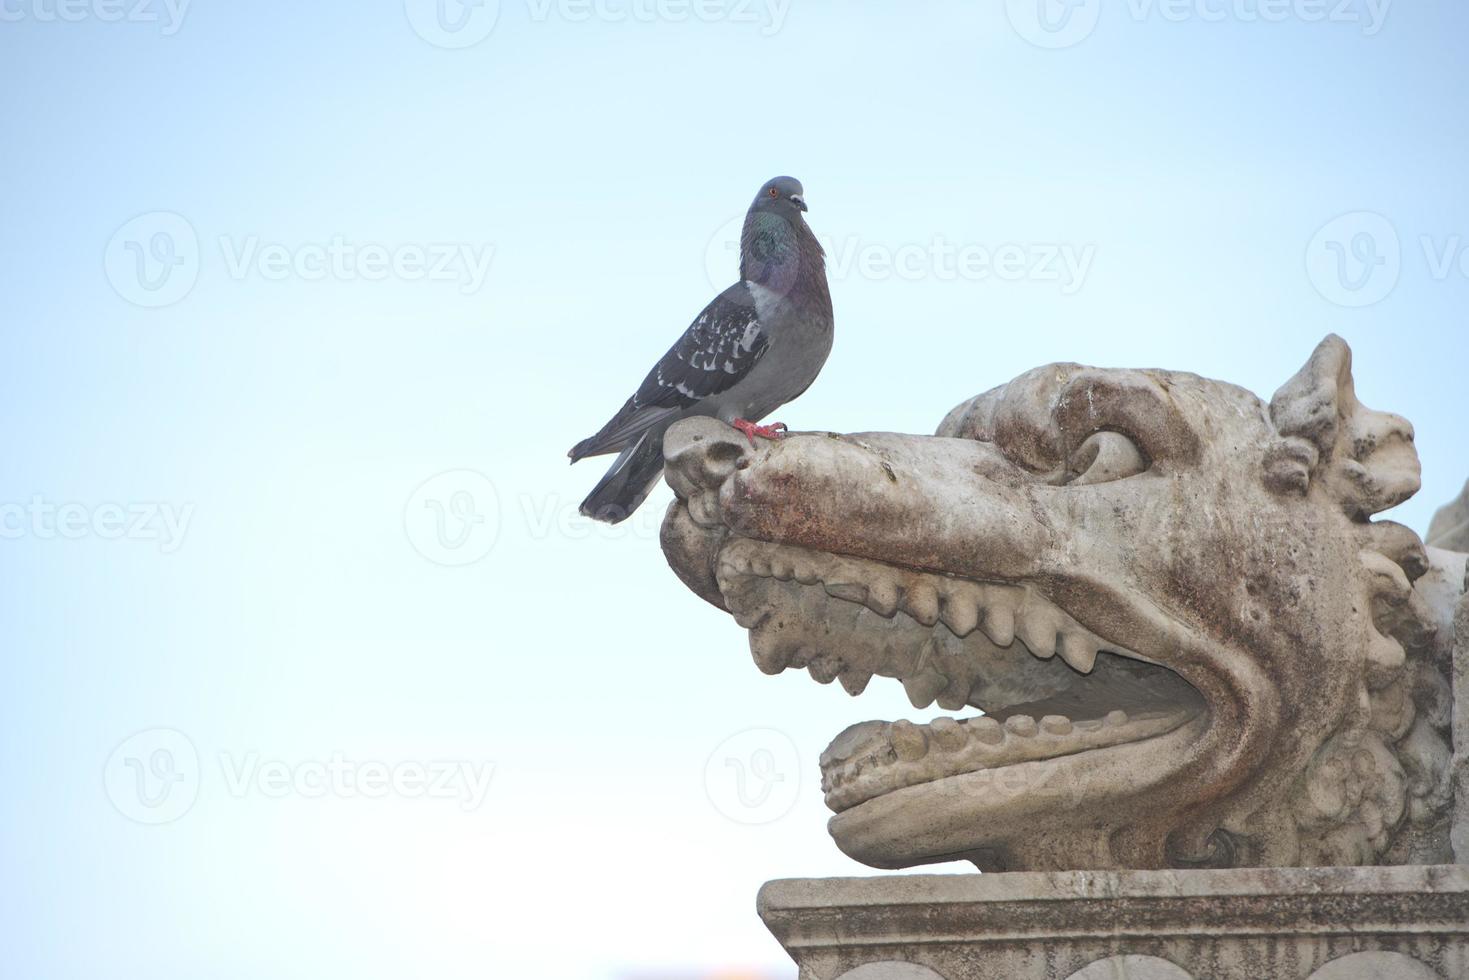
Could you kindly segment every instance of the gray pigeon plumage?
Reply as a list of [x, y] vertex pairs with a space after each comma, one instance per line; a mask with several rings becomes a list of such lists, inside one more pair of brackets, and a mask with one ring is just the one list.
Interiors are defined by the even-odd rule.
[[754, 425], [810, 387], [827, 359], [833, 340], [833, 312], [826, 278], [824, 251], [802, 216], [808, 210], [800, 181], [780, 176], [762, 186], [746, 216], [740, 239], [740, 280], [716, 297], [661, 359], [621, 410], [595, 435], [579, 443], [568, 453], [573, 463], [589, 456], [620, 453], [616, 461], [580, 507], [581, 514], [614, 524], [626, 519], [645, 499], [663, 472], [663, 435], [674, 422], [692, 416], [712, 416], [741, 429], [749, 437], [776, 438], [783, 427]]

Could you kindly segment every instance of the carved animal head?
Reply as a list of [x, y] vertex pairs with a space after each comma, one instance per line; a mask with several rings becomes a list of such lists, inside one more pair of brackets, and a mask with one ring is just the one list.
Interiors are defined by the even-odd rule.
[[1420, 476], [1410, 423], [1357, 402], [1347, 344], [1332, 335], [1267, 405], [1238, 387], [1181, 373], [1050, 364], [958, 406], [933, 436], [801, 434], [755, 448], [712, 419], [681, 422], [665, 438], [668, 479], [678, 496], [663, 525], [664, 552], [684, 583], [747, 627], [755, 663], [769, 674], [796, 667], [858, 695], [874, 675], [899, 679], [915, 705], [981, 709], [982, 715], [927, 724], [864, 722], [838, 735], [821, 760], [832, 835], [845, 853], [888, 869], [961, 858], [988, 870], [1440, 861], [1446, 846], [1448, 698], [1444, 643], [1414, 583], [1429, 567], [1421, 541], [1407, 528], [1370, 517], [1415, 493]]

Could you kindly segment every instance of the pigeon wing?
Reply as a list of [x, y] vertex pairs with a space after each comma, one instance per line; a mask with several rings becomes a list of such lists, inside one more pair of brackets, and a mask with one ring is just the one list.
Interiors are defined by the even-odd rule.
[[641, 407], [656, 406], [687, 408], [727, 390], [744, 378], [769, 348], [769, 339], [761, 325], [748, 286], [743, 282], [726, 290], [710, 303], [649, 374], [633, 398], [633, 403]]
[[643, 432], [731, 388], [746, 376], [769, 348], [769, 338], [760, 323], [749, 287], [743, 282], [730, 287], [713, 300], [653, 368], [634, 395], [597, 435], [577, 446], [572, 453], [574, 459], [616, 451]]

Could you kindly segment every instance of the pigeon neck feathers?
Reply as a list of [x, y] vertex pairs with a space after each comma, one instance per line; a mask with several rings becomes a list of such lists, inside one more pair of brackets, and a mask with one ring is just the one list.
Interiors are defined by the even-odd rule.
[[783, 215], [753, 207], [746, 217], [742, 231], [740, 273], [742, 280], [759, 284], [780, 294], [827, 294], [824, 250], [804, 220], [797, 216], [792, 220]]

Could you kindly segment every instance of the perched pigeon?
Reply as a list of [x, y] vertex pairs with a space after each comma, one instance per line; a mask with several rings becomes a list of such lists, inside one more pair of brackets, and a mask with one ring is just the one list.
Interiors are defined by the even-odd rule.
[[614, 524], [626, 519], [644, 500], [663, 472], [663, 434], [675, 421], [692, 416], [712, 416], [734, 426], [750, 438], [779, 438], [785, 425], [757, 426], [758, 421], [807, 390], [825, 363], [833, 342], [833, 312], [826, 278], [824, 251], [801, 215], [808, 210], [800, 181], [780, 176], [762, 186], [746, 216], [740, 241], [740, 280], [712, 301], [653, 369], [621, 410], [595, 435], [576, 445], [569, 453], [572, 463], [586, 457], [619, 452], [617, 460], [580, 507], [581, 514]]

